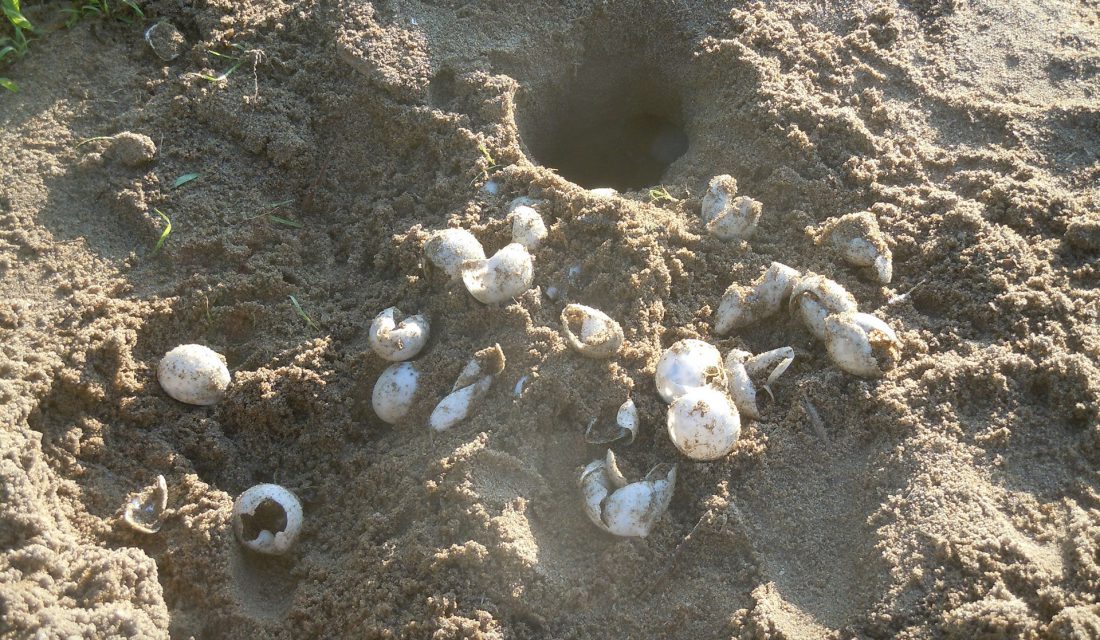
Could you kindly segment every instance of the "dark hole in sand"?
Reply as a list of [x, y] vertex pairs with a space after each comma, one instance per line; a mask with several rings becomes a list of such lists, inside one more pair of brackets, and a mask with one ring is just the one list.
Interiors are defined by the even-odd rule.
[[285, 530], [287, 523], [287, 514], [281, 505], [274, 500], [266, 499], [259, 504], [253, 514], [243, 514], [241, 517], [244, 539], [249, 541], [254, 540], [265, 530], [275, 533]]
[[621, 191], [640, 189], [659, 184], [668, 167], [688, 150], [689, 141], [685, 132], [680, 99], [675, 82], [660, 69], [619, 55], [593, 55], [558, 83], [533, 89], [521, 95], [517, 120], [524, 143], [535, 161], [558, 171], [561, 176], [585, 188], [611, 187]]

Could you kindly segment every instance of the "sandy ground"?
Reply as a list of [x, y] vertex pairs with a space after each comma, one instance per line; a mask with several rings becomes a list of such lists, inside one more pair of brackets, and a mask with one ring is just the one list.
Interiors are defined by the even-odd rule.
[[[0, 627], [3, 637], [340, 638], [1100, 638], [1100, 9], [1095, 2], [999, 0], [729, 3], [694, 0], [275, 2], [144, 2], [148, 17], [177, 27], [179, 58], [161, 61], [141, 38], [145, 26], [86, 21], [71, 30], [51, 29], [9, 73], [23, 91], [0, 96]], [[798, 355], [757, 422], [748, 420], [733, 454], [714, 463], [690, 463], [670, 444], [652, 374], [662, 349], [687, 336], [755, 352], [790, 344]], [[821, 344], [786, 314], [728, 337], [715, 336], [712, 319], [727, 285], [752, 281], [773, 260], [833, 277], [900, 335], [902, 362], [879, 381], [838, 371]], [[680, 462], [672, 505], [649, 538], [624, 540], [599, 532], [583, 514], [577, 472], [607, 449], [584, 442], [588, 420], [608, 417], [629, 395], [639, 406], [643, 427], [635, 443], [613, 445], [629, 478], [663, 462]], [[423, 262], [422, 245], [430, 230], [462, 225], [493, 252], [511, 240], [505, 207], [517, 196], [537, 197], [551, 233], [536, 253], [535, 288], [507, 304], [484, 306]], [[385, 363], [368, 349], [366, 329], [377, 311], [394, 304], [431, 315], [432, 340], [417, 361], [432, 396], [408, 423], [390, 427], [373, 415], [369, 394]], [[291, 555], [272, 559], [243, 552], [229, 527], [233, 497], [253, 484], [272, 480], [295, 490], [305, 505], [306, 529]], [[160, 355], [189, 341], [223, 352], [234, 375], [227, 399], [206, 409], [168, 399], [154, 377]], [[474, 418], [432, 439], [422, 419], [475, 350], [500, 343], [508, 365]], [[814, 241], [813, 229], [830, 218], [870, 210], [894, 250], [894, 281], [885, 286]], [[709, 178], [730, 173], [764, 208], [759, 230], [749, 243], [708, 237], [698, 211]], [[586, 360], [568, 349], [557, 322], [564, 301], [595, 305], [623, 323], [627, 346], [611, 361]], [[158, 534], [136, 533], [119, 521], [124, 502], [163, 473], [170, 508]], [[687, 152], [666, 167], [632, 148], [654, 126], [687, 136]], [[581, 187], [619, 186], [624, 196], [600, 200]], [[40, 25], [59, 19], [53, 6], [27, 8]], [[152, 251], [165, 225], [154, 209], [170, 217], [173, 230], [161, 251]], [[293, 295], [317, 326], [307, 325], [288, 299]], [[194, 171], [201, 177], [175, 189], [175, 178]], [[673, 199], [649, 197], [659, 183]]]

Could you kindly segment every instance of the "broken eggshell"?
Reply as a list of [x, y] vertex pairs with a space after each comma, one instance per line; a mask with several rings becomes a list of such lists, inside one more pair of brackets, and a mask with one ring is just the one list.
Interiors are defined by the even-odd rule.
[[753, 356], [750, 352], [734, 349], [725, 358], [725, 366], [729, 378], [728, 389], [731, 398], [740, 413], [751, 419], [759, 420], [761, 416], [756, 400], [757, 394], [756, 386], [752, 378], [774, 366], [763, 387], [771, 396], [770, 387], [786, 370], [794, 360], [795, 354], [792, 347], [784, 347]]
[[513, 208], [510, 215], [512, 222], [512, 234], [513, 242], [523, 245], [527, 250], [532, 251], [538, 248], [542, 240], [546, 238], [548, 234], [547, 228], [541, 216], [532, 206], [521, 204]]
[[855, 312], [848, 312], [829, 316], [825, 319], [826, 345], [829, 355], [837, 366], [846, 372], [865, 377], [879, 377], [896, 365], [900, 357], [900, 342], [892, 328], [880, 319], [870, 314]]
[[569, 346], [582, 355], [592, 358], [608, 358], [614, 356], [622, 347], [624, 340], [624, 334], [620, 324], [598, 309], [578, 304], [569, 304], [563, 309], [560, 318]]
[[231, 378], [223, 356], [205, 346], [196, 344], [185, 344], [172, 349], [160, 360], [157, 370], [158, 381], [167, 394], [178, 401], [195, 405], [213, 405], [224, 397]]
[[467, 289], [474, 298], [483, 303], [488, 304], [503, 302], [519, 295], [530, 289], [533, 281], [533, 263], [531, 255], [522, 244], [513, 243], [504, 247], [489, 259], [465, 261], [462, 268], [462, 278]]
[[471, 260], [484, 260], [486, 255], [480, 242], [467, 229], [450, 228], [432, 233], [425, 244], [424, 251], [425, 255], [433, 265], [441, 269], [453, 279], [461, 276], [463, 264]]
[[131, 498], [126, 504], [122, 516], [122, 520], [133, 529], [143, 533], [152, 534], [161, 530], [163, 515], [167, 507], [167, 490], [166, 481], [163, 475], [158, 475], [156, 481]]
[[729, 175], [720, 175], [711, 179], [706, 193], [702, 199], [701, 208], [702, 218], [709, 233], [723, 240], [747, 239], [754, 233], [762, 211], [762, 204], [744, 195], [734, 199], [737, 189], [737, 181]]
[[606, 458], [592, 462], [582, 471], [580, 479], [586, 514], [597, 527], [615, 535], [627, 537], [646, 537], [667, 509], [675, 489], [676, 465], [657, 465], [640, 482], [628, 483], [618, 468], [613, 451], [608, 450]]
[[658, 391], [665, 402], [670, 403], [691, 389], [713, 384], [723, 388], [726, 386], [726, 374], [721, 355], [717, 348], [701, 340], [693, 339], [684, 339], [673, 344], [663, 353], [656, 366], [655, 380]]
[[504, 370], [506, 362], [503, 352], [498, 344], [477, 352], [460, 373], [450, 393], [437, 404], [429, 419], [429, 425], [432, 430], [439, 432], [449, 429], [471, 415], [476, 405], [488, 392], [495, 378]]
[[377, 380], [372, 392], [372, 406], [377, 416], [384, 421], [391, 424], [395, 424], [399, 422], [408, 414], [414, 403], [418, 390], [420, 374], [414, 364], [407, 362], [401, 362], [389, 366], [381, 374]]
[[725, 335], [734, 330], [742, 328], [777, 313], [782, 306], [784, 301], [789, 299], [793, 288], [800, 275], [797, 270], [778, 262], [772, 262], [768, 269], [755, 281], [747, 287], [734, 283], [724, 292], [715, 316], [715, 332], [719, 335]]
[[260, 484], [249, 488], [234, 501], [232, 517], [234, 532], [242, 545], [255, 552], [271, 555], [284, 555], [296, 542], [301, 532], [303, 523], [303, 511], [300, 501], [291, 491], [279, 485], [271, 484]]
[[854, 298], [843, 286], [832, 280], [820, 275], [810, 273], [800, 278], [795, 283], [790, 297], [789, 306], [791, 314], [797, 317], [817, 339], [825, 340], [825, 319], [828, 315], [857, 311], [857, 304]]
[[724, 457], [731, 451], [739, 436], [741, 429], [739, 413], [725, 389], [712, 386], [704, 386], [691, 389], [674, 401], [669, 408], [667, 418], [667, 429], [672, 442], [684, 455], [695, 460], [708, 461]]
[[877, 280], [883, 284], [889, 284], [892, 279], [892, 251], [878, 225], [875, 215], [869, 211], [854, 212], [827, 221], [815, 232], [817, 244], [828, 243], [836, 249], [844, 260], [850, 264], [861, 267], [872, 267]]
[[404, 316], [398, 307], [391, 307], [382, 311], [373, 321], [369, 330], [369, 343], [374, 352], [386, 360], [396, 362], [408, 360], [416, 356], [426, 344], [429, 334], [429, 321], [422, 315]]
[[619, 408], [616, 414], [615, 432], [609, 435], [605, 429], [602, 434], [596, 432], [600, 422], [598, 418], [592, 418], [586, 430], [585, 439], [589, 444], [607, 444], [629, 436], [629, 444], [633, 443], [639, 430], [639, 419], [636, 406], [632, 399], [628, 398]]

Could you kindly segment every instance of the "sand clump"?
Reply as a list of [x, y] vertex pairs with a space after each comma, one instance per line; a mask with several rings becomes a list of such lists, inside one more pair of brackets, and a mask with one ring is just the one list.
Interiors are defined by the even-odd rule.
[[[145, 2], [146, 25], [87, 20], [34, 41], [31, 54], [4, 71], [21, 85], [0, 111], [0, 487], [0, 633], [7, 637], [809, 638], [1096, 637], [1100, 630], [1100, 297], [1098, 290], [1100, 19], [1093, 8], [1062, 0], [990, 2], [745, 3], [731, 9], [708, 2], [334, 2]], [[652, 383], [660, 354], [684, 338], [754, 354], [789, 346], [795, 359], [726, 456], [703, 464], [682, 457], [664, 429], [667, 406]], [[896, 332], [898, 353], [880, 379], [860, 379], [833, 367], [827, 347], [783, 310], [718, 336], [714, 323], [727, 287], [752, 283], [775, 261], [835, 281]], [[520, 197], [541, 216], [530, 287], [485, 305], [423, 254], [435, 231], [465, 228], [491, 257], [514, 241], [509, 204]], [[584, 513], [577, 475], [610, 448], [628, 479], [664, 463], [679, 463], [669, 507], [643, 539], [602, 533]], [[431, 318], [431, 334], [414, 361], [423, 398], [398, 425], [383, 423], [372, 410], [372, 388], [389, 363], [370, 349], [370, 319], [391, 306]], [[283, 485], [302, 501], [303, 531], [287, 555], [264, 557], [245, 551], [233, 536], [233, 500], [252, 485]], [[163, 394], [155, 376], [160, 356], [190, 342], [222, 353], [234, 380], [218, 405], [193, 408]], [[508, 362], [464, 422], [432, 435], [426, 423], [470, 359], [493, 344]], [[763, 211], [749, 239], [710, 236], [699, 214], [711, 178], [727, 174]], [[578, 355], [560, 328], [566, 304], [596, 308], [621, 325], [622, 343], [608, 359]], [[819, 236], [855, 211], [879, 255], [891, 255], [889, 279]], [[169, 495], [154, 534], [125, 525], [124, 506], [163, 474]], [[585, 440], [593, 419], [610, 429], [627, 399], [637, 407], [637, 437], [598, 445]], [[155, 21], [172, 25], [154, 47], [143, 36]], [[171, 217], [173, 231], [160, 251], [153, 250], [165, 227], [155, 208]]]

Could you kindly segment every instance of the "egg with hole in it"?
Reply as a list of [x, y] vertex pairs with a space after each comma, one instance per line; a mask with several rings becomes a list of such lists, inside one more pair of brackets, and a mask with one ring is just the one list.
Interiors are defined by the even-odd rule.
[[726, 387], [726, 374], [722, 358], [717, 348], [703, 341], [695, 339], [684, 339], [673, 344], [663, 353], [656, 366], [655, 380], [658, 391], [665, 402], [670, 403], [691, 389], [712, 384], [722, 387]]
[[302, 505], [296, 496], [286, 488], [275, 484], [259, 484], [250, 488], [237, 497], [233, 506], [232, 518], [234, 531], [241, 544], [251, 551], [269, 555], [283, 555], [295, 544], [301, 533], [304, 519]]
[[520, 295], [531, 288], [533, 280], [533, 259], [523, 244], [513, 243], [504, 247], [490, 258], [482, 260], [470, 260], [463, 264], [462, 271], [463, 282], [471, 295], [480, 302], [487, 304], [500, 303]]
[[416, 356], [423, 349], [429, 336], [429, 324], [427, 318], [422, 315], [404, 316], [398, 307], [390, 307], [381, 312], [373, 321], [369, 330], [368, 341], [373, 351], [386, 360], [396, 362], [408, 360]]

